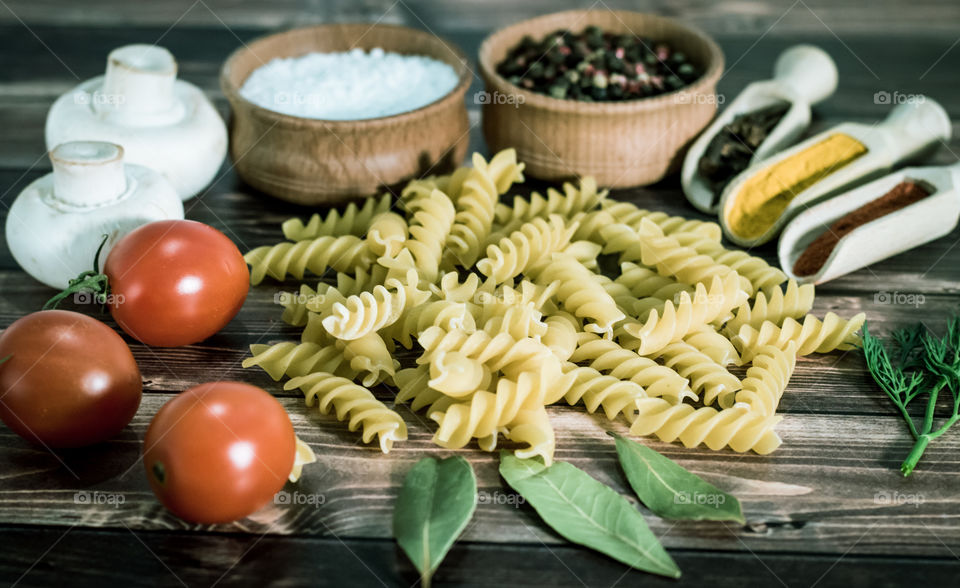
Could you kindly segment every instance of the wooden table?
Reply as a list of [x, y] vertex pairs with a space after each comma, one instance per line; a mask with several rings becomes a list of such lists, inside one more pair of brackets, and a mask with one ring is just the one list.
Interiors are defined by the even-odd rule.
[[[401, 409], [410, 426], [410, 439], [383, 456], [330, 417], [322, 417], [260, 371], [240, 369], [249, 344], [296, 337], [298, 332], [280, 323], [274, 284], [253, 288], [242, 312], [222, 332], [202, 344], [176, 349], [151, 348], [130, 341], [146, 382], [143, 403], [132, 424], [116, 439], [97, 447], [52, 455], [0, 427], [0, 581], [22, 585], [122, 583], [126, 585], [414, 585], [417, 575], [390, 538], [392, 503], [405, 472], [422, 455], [449, 455], [434, 446], [424, 417]], [[905, 425], [866, 373], [860, 353], [852, 352], [802, 358], [781, 405], [783, 446], [771, 456], [708, 451], [650, 441], [651, 446], [741, 498], [748, 524], [669, 522], [650, 516], [648, 521], [682, 569], [685, 585], [883, 586], [955, 584], [960, 568], [960, 430], [934, 441], [913, 477], [903, 479], [897, 468], [912, 444]], [[336, 18], [404, 22], [448, 36], [472, 56], [488, 29], [556, 4], [501, 2], [487, 12], [475, 2], [335, 3], [338, 8], [290, 0], [260, 5], [248, 2], [135, 3], [101, 0], [89, 3], [7, 0], [0, 9], [0, 129], [0, 218], [23, 187], [49, 170], [42, 139], [45, 112], [56, 96], [80, 81], [102, 72], [107, 51], [118, 45], [159, 40], [179, 57], [181, 76], [207, 90], [224, 115], [228, 109], [217, 87], [217, 71], [225, 56], [242, 42], [295, 23]], [[955, 77], [960, 67], [960, 48], [954, 47], [958, 10], [951, 2], [923, 1], [912, 10], [893, 1], [843, 9], [830, 3], [670, 3], [661, 9], [687, 17], [714, 32], [727, 57], [728, 70], [718, 90], [730, 100], [748, 81], [768, 77], [776, 54], [797, 41], [818, 43], [837, 59], [841, 81], [837, 95], [817, 109], [812, 131], [846, 120], [876, 121], [890, 108], [873, 100], [877, 90], [933, 95], [955, 117], [960, 116]], [[301, 436], [321, 458], [290, 491], [322, 496], [323, 504], [273, 505], [237, 524], [211, 527], [189, 525], [167, 513], [149, 491], [139, 458], [142, 437], [151, 417], [171, 396], [196, 383], [221, 379], [245, 380], [279, 396]], [[473, 464], [486, 500], [435, 578], [442, 585], [673, 585], [567, 543], [543, 525], [530, 507], [509, 505], [494, 456], [472, 449], [459, 452]], [[957, 309], [960, 232], [820, 287], [814, 312], [867, 313], [872, 329], [881, 331], [919, 321], [939, 332], [947, 314]], [[187, 216], [220, 228], [244, 249], [280, 240], [280, 221], [312, 212], [268, 199], [241, 184], [227, 164], [210, 191], [186, 204]], [[575, 408], [550, 409], [558, 437], [557, 458], [571, 462], [629, 496], [606, 429], [625, 429]], [[20, 271], [3, 242], [0, 246], [0, 326], [38, 308], [52, 293]], [[650, 188], [617, 192], [614, 197], [697, 218], [672, 179]], [[956, 162], [960, 140], [942, 146], [932, 161], [943, 164]], [[921, 294], [919, 305], [889, 304], [883, 293]], [[472, 133], [473, 148], [484, 150], [478, 126]], [[477, 86], [467, 93], [474, 125], [480, 114], [470, 98]], [[757, 253], [774, 260], [772, 246]]]

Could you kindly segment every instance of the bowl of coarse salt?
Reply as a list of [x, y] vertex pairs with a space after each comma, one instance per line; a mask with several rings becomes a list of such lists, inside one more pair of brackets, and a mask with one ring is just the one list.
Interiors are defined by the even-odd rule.
[[429, 33], [400, 26], [377, 24], [330, 24], [287, 31], [256, 40], [233, 53], [221, 68], [221, 87], [231, 105], [229, 153], [239, 176], [252, 187], [284, 200], [308, 205], [333, 204], [372, 194], [415, 177], [447, 171], [462, 161], [468, 147], [469, 125], [463, 97], [472, 79], [465, 55], [452, 44]]

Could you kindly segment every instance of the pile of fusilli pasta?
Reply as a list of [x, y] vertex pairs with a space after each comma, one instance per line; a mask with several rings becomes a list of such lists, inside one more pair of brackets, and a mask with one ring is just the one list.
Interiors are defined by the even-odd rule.
[[[487, 162], [480, 156], [451, 175], [411, 181], [402, 192], [396, 213], [389, 195], [308, 220], [291, 219], [282, 226], [287, 242], [255, 249], [246, 255], [255, 285], [268, 275], [278, 280], [336, 270], [336, 284], [301, 285], [299, 293], [284, 293], [284, 321], [304, 328], [301, 341], [254, 346], [244, 366], [259, 366], [276, 380], [287, 377], [286, 389], [298, 388], [325, 413], [332, 410], [368, 443], [376, 437], [384, 453], [407, 435], [405, 421], [368, 389], [381, 382], [397, 389], [396, 403], [409, 403], [438, 423], [434, 441], [445, 448], [461, 448], [475, 439], [483, 450], [493, 450], [500, 434], [519, 445], [518, 456], [540, 455], [550, 464], [556, 441], [545, 407], [561, 401], [631, 422], [631, 433], [694, 445], [767, 453], [779, 446], [776, 409], [799, 355], [856, 347], [863, 314], [846, 321], [829, 312], [822, 321], [809, 314], [815, 294], [811, 285], [800, 286], [758, 257], [722, 247], [720, 226], [640, 209], [630, 203], [607, 200], [591, 178], [528, 198], [515, 197], [511, 206], [498, 200], [522, 178], [523, 165], [509, 149]], [[395, 356], [396, 346], [420, 350], [414, 365], [402, 369]], [[619, 257], [616, 277], [602, 274], [597, 261], [600, 254]], [[742, 381], [727, 367], [748, 365]]]

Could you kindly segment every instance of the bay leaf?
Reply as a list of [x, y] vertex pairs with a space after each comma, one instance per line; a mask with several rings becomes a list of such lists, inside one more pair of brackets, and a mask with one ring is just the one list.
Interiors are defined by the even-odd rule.
[[505, 451], [501, 455], [500, 474], [537, 512], [544, 521], [559, 534], [570, 541], [596, 550], [637, 569], [673, 578], [680, 577], [680, 570], [649, 528], [639, 511], [621, 495], [571, 464], [558, 461], [547, 467], [540, 458], [520, 459]]
[[618, 435], [614, 435], [620, 463], [634, 492], [643, 504], [660, 517], [677, 520], [704, 520], [745, 522], [740, 503], [737, 498], [719, 489], [668, 458], [638, 442]]
[[397, 542], [421, 574], [422, 586], [428, 588], [432, 576], [453, 544], [471, 519], [477, 505], [477, 487], [475, 475], [469, 463], [459, 455], [441, 460], [426, 457], [417, 462], [406, 476], [394, 508], [393, 531]]

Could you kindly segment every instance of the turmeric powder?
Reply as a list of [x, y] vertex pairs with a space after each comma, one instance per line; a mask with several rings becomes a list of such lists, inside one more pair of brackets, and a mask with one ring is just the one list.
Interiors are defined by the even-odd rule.
[[867, 148], [857, 140], [845, 134], [837, 133], [781, 161], [762, 169], [744, 182], [734, 200], [727, 217], [728, 228], [736, 235], [746, 239], [758, 238], [765, 234], [782, 214], [794, 197], [814, 184], [853, 161], [867, 152]]

